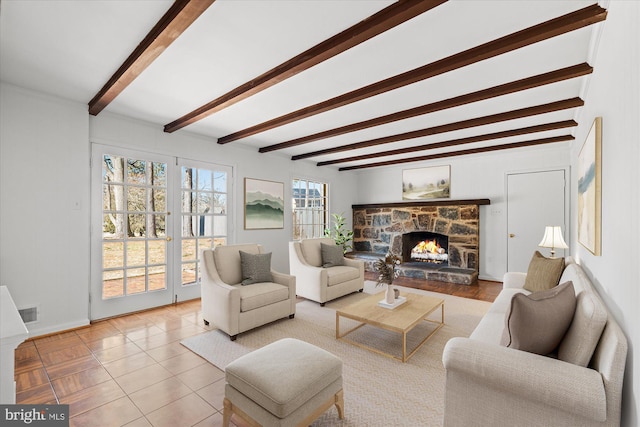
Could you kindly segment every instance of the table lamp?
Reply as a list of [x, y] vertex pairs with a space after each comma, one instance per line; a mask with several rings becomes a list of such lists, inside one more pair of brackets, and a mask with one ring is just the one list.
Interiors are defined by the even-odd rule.
[[539, 244], [540, 247], [546, 247], [551, 248], [550, 255], [551, 253], [551, 258], [555, 258], [555, 248], [567, 249], [568, 247], [566, 243], [563, 238], [561, 228], [560, 226], [546, 226], [544, 236], [542, 240]]

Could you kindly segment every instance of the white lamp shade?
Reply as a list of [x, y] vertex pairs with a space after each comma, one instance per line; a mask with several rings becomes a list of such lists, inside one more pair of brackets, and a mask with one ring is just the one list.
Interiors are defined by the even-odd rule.
[[540, 247], [556, 248], [560, 248], [564, 249], [569, 248], [563, 238], [561, 228], [560, 226], [546, 226], [544, 236], [542, 240], [539, 244]]

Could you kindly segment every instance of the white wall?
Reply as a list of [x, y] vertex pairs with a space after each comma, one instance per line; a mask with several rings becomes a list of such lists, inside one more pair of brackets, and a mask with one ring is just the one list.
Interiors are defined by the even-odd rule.
[[[231, 242], [253, 242], [263, 244], [267, 251], [272, 251], [272, 265], [276, 270], [288, 272], [288, 243], [292, 238], [292, 222], [290, 217], [285, 215], [285, 229], [263, 230], [244, 230], [243, 205], [244, 177], [283, 182], [285, 190], [285, 200], [291, 200], [291, 182], [294, 177], [312, 179], [328, 183], [330, 187], [330, 197], [329, 206], [330, 212], [340, 212], [351, 213], [351, 203], [356, 193], [356, 181], [353, 177], [353, 173], [338, 172], [336, 168], [317, 168], [314, 163], [306, 161], [293, 161], [279, 153], [259, 154], [256, 149], [231, 143], [222, 145], [216, 143], [215, 139], [203, 137], [182, 130], [171, 134], [163, 132], [162, 126], [145, 123], [124, 117], [107, 113], [103, 113], [90, 119], [90, 142], [116, 146], [230, 166], [234, 167], [234, 227]], [[349, 227], [351, 227], [351, 215], [347, 214]]]
[[499, 154], [492, 153], [470, 156], [455, 157], [438, 161], [409, 163], [402, 165], [361, 170], [358, 176], [358, 203], [402, 202], [402, 170], [406, 169], [451, 164], [451, 199], [474, 199], [489, 198], [492, 204], [480, 206], [480, 268], [479, 275], [481, 279], [501, 281], [507, 267], [507, 243], [506, 174], [518, 171], [533, 171], [567, 167], [570, 163], [569, 153], [570, 147], [569, 143], [559, 143], [537, 148], [500, 151]]
[[[180, 131], [173, 134], [164, 133], [162, 127], [103, 112], [97, 117], [89, 117], [86, 105], [72, 102], [3, 83], [0, 92], [1, 103], [0, 141], [1, 173], [0, 247], [0, 283], [7, 285], [19, 309], [37, 304], [40, 308], [40, 321], [28, 329], [35, 336], [88, 324], [90, 269], [90, 154], [92, 142], [234, 166], [234, 231], [230, 242], [257, 242], [273, 253], [272, 266], [279, 271], [288, 272], [288, 243], [292, 237], [292, 218], [285, 216], [285, 229], [273, 230], [243, 230], [243, 177], [248, 177], [285, 182], [285, 199], [290, 199], [292, 177], [299, 177], [319, 180], [330, 184], [329, 211], [349, 213], [356, 193], [356, 181], [352, 173], [338, 172], [336, 168], [318, 168], [311, 162], [294, 162], [279, 154], [259, 154], [256, 149], [243, 148], [233, 144], [218, 145], [215, 140]], [[351, 227], [351, 217], [348, 213], [347, 227]]]
[[[640, 258], [640, 92], [640, 1], [610, 1], [608, 16], [603, 26], [592, 75], [579, 121], [580, 125], [572, 152], [572, 159], [576, 159], [595, 117], [603, 117], [602, 153], [602, 241], [601, 256], [596, 257], [574, 240], [573, 254], [592, 279], [607, 304], [626, 333], [629, 343], [629, 348], [623, 398], [623, 426], [638, 426], [638, 402], [640, 391], [640, 316], [640, 269], [638, 265]], [[577, 221], [573, 221], [573, 236], [577, 236]], [[572, 205], [577, 206], [577, 195], [573, 195]], [[574, 172], [573, 183], [578, 181]]]
[[40, 306], [39, 321], [29, 325], [30, 334], [38, 335], [88, 324], [89, 234], [89, 168], [88, 117], [86, 106], [4, 84], [0, 88], [0, 274], [0, 283], [8, 287], [18, 308]]

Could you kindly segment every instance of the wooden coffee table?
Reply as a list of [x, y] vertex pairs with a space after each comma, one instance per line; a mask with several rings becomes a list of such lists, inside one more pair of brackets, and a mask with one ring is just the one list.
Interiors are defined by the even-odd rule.
[[[336, 311], [336, 338], [357, 346], [370, 350], [374, 352], [406, 362], [432, 335], [444, 325], [444, 300], [437, 298], [411, 293], [403, 294], [408, 299], [405, 303], [393, 309], [385, 308], [378, 305], [379, 301], [384, 298], [384, 293], [368, 297], [344, 308]], [[402, 358], [344, 337], [365, 325], [369, 325], [402, 334]], [[423, 321], [427, 321], [437, 324], [436, 328], [425, 337], [411, 352], [407, 355], [407, 333]], [[340, 317], [348, 318], [360, 322], [359, 325], [344, 332], [340, 332]], [[435, 311], [439, 306], [441, 310], [441, 321], [439, 322], [425, 318]]]

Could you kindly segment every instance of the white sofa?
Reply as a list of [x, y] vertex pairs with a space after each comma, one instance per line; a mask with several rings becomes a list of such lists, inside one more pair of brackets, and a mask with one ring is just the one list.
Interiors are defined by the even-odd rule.
[[336, 245], [332, 238], [315, 238], [289, 242], [290, 274], [296, 276], [297, 290], [298, 296], [318, 302], [323, 306], [326, 302], [357, 291], [362, 291], [364, 287], [364, 261], [356, 260], [342, 257], [342, 265], [327, 267], [322, 266], [321, 244]]
[[572, 281], [577, 299], [576, 309], [571, 325], [560, 346], [570, 339], [572, 345], [581, 345], [575, 334], [581, 321], [578, 317], [595, 308], [607, 320], [587, 368], [553, 358], [518, 350], [500, 345], [505, 323], [505, 316], [510, 307], [512, 295], [520, 292], [528, 294], [524, 287], [526, 273], [507, 273], [504, 278], [503, 289], [469, 338], [454, 337], [446, 344], [443, 354], [443, 361], [446, 372], [444, 426], [589, 426], [620, 426], [622, 388], [627, 352], [627, 340], [580, 266], [569, 259], [559, 283]]

